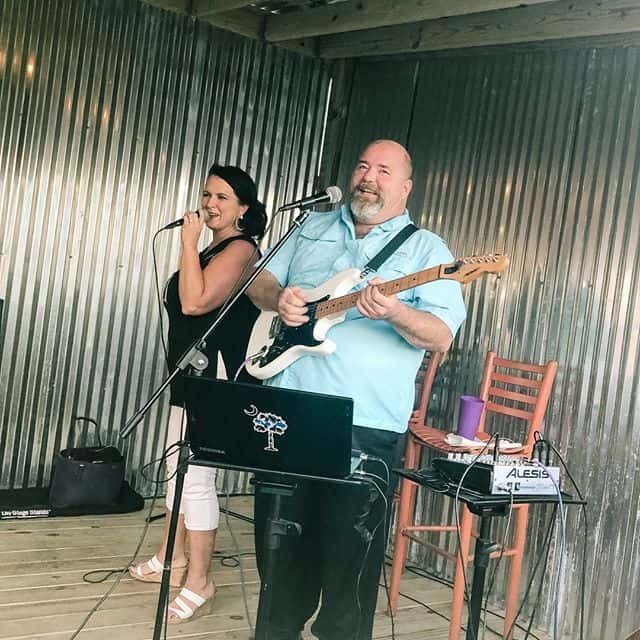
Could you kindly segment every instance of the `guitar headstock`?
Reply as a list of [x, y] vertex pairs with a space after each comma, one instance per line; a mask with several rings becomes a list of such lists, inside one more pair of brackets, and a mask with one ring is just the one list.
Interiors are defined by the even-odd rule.
[[505, 270], [509, 264], [509, 260], [507, 256], [502, 254], [487, 254], [479, 256], [472, 256], [461, 258], [452, 263], [441, 266], [440, 278], [456, 280], [464, 284], [470, 282], [483, 275], [489, 273], [499, 273]]

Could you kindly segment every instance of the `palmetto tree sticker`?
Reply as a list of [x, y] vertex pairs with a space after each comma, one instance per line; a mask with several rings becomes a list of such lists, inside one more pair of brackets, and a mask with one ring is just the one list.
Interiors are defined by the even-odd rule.
[[275, 446], [275, 436], [280, 436], [284, 434], [288, 427], [286, 421], [281, 417], [273, 413], [259, 411], [257, 407], [252, 404], [249, 408], [244, 410], [244, 413], [252, 418], [254, 432], [267, 434], [267, 446], [263, 448], [266, 451], [275, 452], [279, 451]]

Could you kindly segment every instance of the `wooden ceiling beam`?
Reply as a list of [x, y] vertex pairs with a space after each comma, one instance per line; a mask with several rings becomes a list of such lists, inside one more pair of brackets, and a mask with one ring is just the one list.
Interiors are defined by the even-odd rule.
[[193, 0], [192, 11], [194, 16], [200, 18], [205, 18], [209, 16], [247, 7], [251, 4], [251, 0]]
[[[209, 14], [205, 16], [198, 16], [199, 19], [212, 25], [253, 39], [262, 39], [264, 31], [264, 17], [258, 13], [243, 8], [218, 14]], [[292, 44], [291, 47], [296, 48], [298, 44]]]
[[591, 37], [640, 31], [640, 4], [635, 0], [580, 0], [561, 0], [552, 3], [422, 22], [413, 24], [375, 29], [364, 32], [354, 32], [318, 38], [318, 54], [324, 58], [340, 58], [422, 52], [553, 40]]
[[267, 16], [265, 30], [265, 38], [269, 41], [273, 42], [390, 26], [440, 18], [499, 10], [521, 6], [554, 2], [558, 0], [386, 0], [353, 0], [349, 2], [330, 5], [307, 10]]
[[142, 0], [147, 4], [169, 11], [171, 11], [182, 14], [186, 14], [188, 10], [189, 4], [189, 0]]

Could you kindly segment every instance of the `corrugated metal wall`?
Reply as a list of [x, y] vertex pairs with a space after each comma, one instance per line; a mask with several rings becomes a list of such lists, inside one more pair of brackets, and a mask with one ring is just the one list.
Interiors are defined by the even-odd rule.
[[[640, 625], [639, 495], [640, 491], [639, 321], [640, 199], [638, 178], [640, 165], [640, 50], [632, 48], [582, 50], [411, 60], [360, 61], [355, 64], [339, 172], [343, 185], [361, 145], [373, 138], [392, 136], [407, 144], [415, 162], [415, 184], [410, 206], [417, 222], [445, 237], [456, 255], [503, 251], [511, 257], [511, 266], [501, 279], [487, 278], [465, 287], [468, 317], [440, 374], [433, 404], [433, 421], [445, 429], [452, 424], [458, 395], [478, 390], [484, 355], [489, 349], [513, 359], [540, 362], [557, 358], [560, 369], [547, 418], [547, 435], [559, 445], [589, 502], [587, 590], [587, 638], [618, 640]], [[579, 599], [581, 536], [577, 507], [568, 509], [568, 546], [565, 577], [561, 592], [564, 613], [563, 638], [578, 638], [577, 615]], [[556, 537], [538, 620], [551, 628], [558, 545]], [[528, 571], [541, 546], [546, 510], [537, 509], [532, 514]], [[423, 511], [440, 514], [442, 504], [424, 495]], [[441, 569], [432, 557], [413, 555], [427, 567]], [[340, 113], [340, 105], [333, 105], [332, 113]]]
[[[0, 323], [0, 415], [1, 489], [47, 485], [53, 454], [66, 444], [73, 415], [88, 415], [100, 421], [103, 439], [115, 444], [120, 425], [141, 406], [166, 375], [161, 348], [152, 261], [153, 231], [198, 203], [203, 179], [212, 161], [239, 164], [257, 179], [259, 193], [269, 209], [311, 190], [318, 167], [329, 78], [325, 64], [217, 30], [209, 26], [129, 0], [0, 0], [0, 299], [4, 299]], [[157, 403], [126, 445], [130, 475], [162, 451], [168, 404], [165, 399]], [[179, 246], [178, 233], [166, 232], [157, 244], [161, 283], [176, 268]], [[136, 477], [138, 488], [150, 493], [151, 485]], [[76, 441], [86, 441], [86, 432], [80, 432]]]

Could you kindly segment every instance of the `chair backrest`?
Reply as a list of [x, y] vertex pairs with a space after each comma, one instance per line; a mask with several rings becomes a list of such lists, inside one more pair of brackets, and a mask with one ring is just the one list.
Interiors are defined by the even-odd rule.
[[481, 436], [488, 437], [485, 427], [487, 415], [494, 413], [517, 418], [524, 420], [526, 429], [519, 436], [525, 446], [525, 453], [530, 456], [534, 442], [534, 433], [541, 428], [557, 370], [557, 361], [550, 361], [543, 365], [525, 363], [501, 358], [494, 352], [488, 352], [486, 359], [479, 396], [485, 401], [485, 409], [482, 416], [478, 432]]
[[432, 352], [426, 351], [423, 361], [416, 377], [416, 398], [417, 402], [410, 421], [414, 424], [424, 425], [432, 390], [433, 383], [439, 366], [444, 359], [445, 353], [439, 352]]

